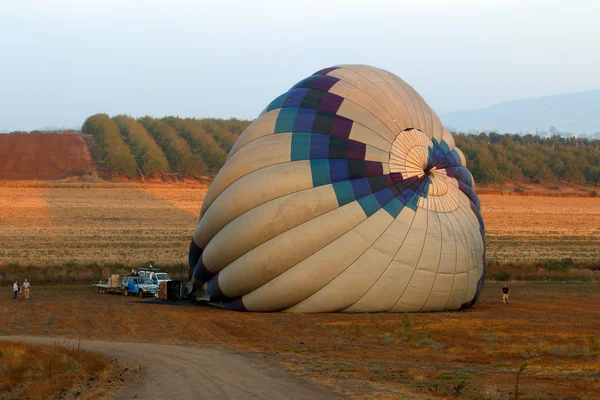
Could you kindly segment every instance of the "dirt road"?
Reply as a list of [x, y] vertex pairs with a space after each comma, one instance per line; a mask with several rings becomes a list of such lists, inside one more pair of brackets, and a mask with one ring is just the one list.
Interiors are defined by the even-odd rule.
[[[246, 399], [250, 398], [267, 399], [341, 399], [341, 396], [316, 387], [307, 382], [279, 371], [273, 365], [256, 357], [249, 357], [222, 350], [187, 346], [82, 340], [80, 346], [84, 349], [131, 361], [141, 366], [141, 373], [139, 377], [125, 384], [111, 399], [164, 399], [168, 398], [187, 399]], [[79, 340], [20, 336], [0, 336], [0, 340], [19, 341], [27, 343], [51, 345], [55, 343], [71, 346], [79, 346]]]

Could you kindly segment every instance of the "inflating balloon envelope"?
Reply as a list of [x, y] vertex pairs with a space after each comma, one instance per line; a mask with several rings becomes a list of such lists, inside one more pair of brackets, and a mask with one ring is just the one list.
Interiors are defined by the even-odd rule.
[[476, 302], [482, 290], [485, 274], [485, 236], [479, 201], [473, 189], [474, 182], [461, 151], [456, 147], [451, 133], [443, 127], [438, 117], [411, 86], [387, 71], [364, 65], [343, 65], [322, 70], [296, 84], [287, 92], [275, 99], [240, 136], [207, 193], [190, 247], [189, 259], [196, 298], [221, 303], [225, 308], [249, 311], [335, 312], [403, 312], [453, 310], [469, 307]]

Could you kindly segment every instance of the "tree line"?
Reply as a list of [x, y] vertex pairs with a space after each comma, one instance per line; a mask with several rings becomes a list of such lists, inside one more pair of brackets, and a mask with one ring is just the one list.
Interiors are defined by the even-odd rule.
[[478, 135], [454, 134], [456, 144], [463, 152], [467, 160], [467, 166], [473, 175], [476, 182], [484, 184], [502, 184], [506, 180], [516, 181], [523, 180], [535, 183], [549, 183], [561, 181], [572, 183], [588, 183], [596, 185], [600, 182], [600, 140], [572, 137], [563, 137], [556, 135], [549, 137], [541, 137], [529, 134], [524, 136], [513, 134], [500, 134], [491, 132], [490, 134], [482, 133]]
[[106, 114], [96, 114], [86, 119], [82, 127], [82, 133], [93, 135], [96, 143], [100, 149], [106, 170], [113, 177], [135, 178], [140, 176], [158, 178], [169, 173], [181, 178], [197, 178], [207, 175], [214, 175], [225, 163], [227, 154], [242, 131], [249, 125], [250, 121], [234, 119], [225, 120], [209, 118], [205, 119], [183, 118], [172, 116], [161, 118], [155, 118], [148, 116], [136, 119], [125, 115], [118, 115], [112, 118]]

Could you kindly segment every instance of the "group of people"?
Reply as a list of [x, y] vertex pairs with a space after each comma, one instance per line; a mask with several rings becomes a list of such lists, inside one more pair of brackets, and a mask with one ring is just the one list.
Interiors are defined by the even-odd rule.
[[25, 299], [29, 299], [30, 295], [30, 286], [31, 286], [27, 279], [26, 278], [24, 282], [15, 281], [13, 285], [13, 300], [17, 300], [17, 299], [22, 297], [24, 291], [24, 297]]

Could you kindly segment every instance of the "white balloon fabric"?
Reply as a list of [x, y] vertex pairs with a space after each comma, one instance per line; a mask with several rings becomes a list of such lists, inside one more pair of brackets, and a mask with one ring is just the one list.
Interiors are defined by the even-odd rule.
[[189, 261], [196, 294], [206, 292], [211, 301], [223, 303], [224, 308], [247, 311], [341, 312], [408, 312], [464, 309], [475, 303], [482, 290], [485, 274], [485, 236], [479, 201], [473, 189], [473, 178], [467, 169], [464, 155], [455, 145], [452, 135], [441, 123], [438, 117], [412, 87], [390, 72], [365, 65], [342, 65], [322, 70], [301, 81], [273, 101], [240, 136], [206, 195], [190, 247]]

